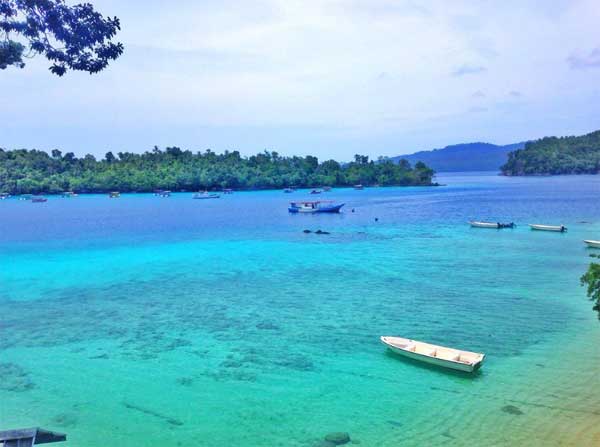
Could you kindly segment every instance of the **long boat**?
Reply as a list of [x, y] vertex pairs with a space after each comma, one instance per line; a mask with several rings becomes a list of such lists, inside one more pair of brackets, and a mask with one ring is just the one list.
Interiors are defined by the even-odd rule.
[[469, 372], [473, 372], [481, 367], [485, 357], [485, 354], [445, 347], [400, 337], [386, 336], [380, 337], [381, 342], [394, 352], [409, 358], [430, 364], [451, 369]]
[[47, 202], [48, 199], [44, 197], [40, 196], [34, 196], [31, 198], [31, 202], [34, 203], [42, 203]]
[[588, 247], [596, 248], [600, 248], [600, 240], [584, 240], [584, 243], [588, 245]]
[[221, 196], [220, 195], [215, 193], [210, 193], [207, 191], [203, 191], [205, 192], [200, 192], [196, 193], [191, 197], [194, 199], [217, 199]]
[[296, 202], [291, 202], [287, 210], [291, 213], [339, 213], [344, 204], [336, 204], [330, 201], [300, 201]]
[[563, 225], [558, 226], [554, 225], [529, 224], [532, 230], [546, 231], [557, 232], [563, 232], [567, 231], [567, 228]]
[[490, 222], [474, 221], [470, 221], [469, 223], [472, 227], [483, 228], [499, 229], [504, 228], [514, 228], [515, 224], [511, 222], [511, 223]]

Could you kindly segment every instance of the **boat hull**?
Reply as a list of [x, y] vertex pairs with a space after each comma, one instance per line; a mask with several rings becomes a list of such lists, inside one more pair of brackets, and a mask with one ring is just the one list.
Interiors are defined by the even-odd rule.
[[533, 230], [541, 231], [560, 232], [564, 232], [568, 229], [567, 228], [561, 225], [562, 226], [541, 225], [537, 224], [529, 224], [530, 228]]
[[322, 207], [311, 209], [312, 208], [294, 207], [289, 207], [288, 210], [291, 213], [305, 213], [309, 214], [324, 213], [339, 213], [344, 204], [339, 204], [341, 205], [336, 205], [332, 206]]
[[484, 355], [482, 355], [480, 361], [473, 363], [464, 363], [456, 361], [448, 360], [441, 358], [433, 357], [413, 351], [403, 349], [386, 340], [389, 337], [381, 337], [380, 340], [388, 349], [394, 353], [413, 360], [418, 361], [439, 367], [465, 372], [471, 373], [479, 369], [483, 363]]
[[600, 240], [584, 240], [584, 242], [588, 247], [595, 248], [600, 248]]

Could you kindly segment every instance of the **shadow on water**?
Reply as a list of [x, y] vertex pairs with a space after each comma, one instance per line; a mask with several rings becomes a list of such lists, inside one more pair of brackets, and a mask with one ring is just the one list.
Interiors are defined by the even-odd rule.
[[481, 368], [473, 372], [468, 372], [450, 369], [444, 367], [423, 362], [394, 353], [391, 349], [386, 349], [385, 354], [388, 358], [403, 362], [409, 365], [433, 372], [440, 375], [450, 376], [468, 380], [477, 380], [483, 378], [485, 374], [483, 373]]

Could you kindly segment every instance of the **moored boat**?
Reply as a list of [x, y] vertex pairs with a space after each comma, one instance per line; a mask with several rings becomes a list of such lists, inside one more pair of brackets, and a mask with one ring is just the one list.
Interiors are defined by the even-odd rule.
[[365, 187], [361, 184], [356, 184], [358, 185], [354, 185], [354, 189], [357, 190], [363, 190], [364, 188]]
[[203, 191], [205, 192], [199, 192], [194, 194], [192, 198], [195, 199], [216, 199], [220, 198], [220, 195], [215, 193], [210, 193], [207, 191]]
[[595, 248], [600, 248], [600, 240], [584, 240], [584, 242], [588, 247]]
[[284, 193], [292, 193], [296, 190], [294, 188], [288, 187], [283, 190]]
[[120, 196], [120, 192], [116, 191], [114, 191], [109, 193], [109, 198], [119, 198]]
[[291, 202], [288, 211], [291, 213], [339, 213], [344, 204], [337, 204], [333, 202], [329, 201], [301, 201], [299, 202]]
[[311, 190], [310, 194], [321, 194], [322, 191], [317, 189], [312, 189], [314, 190]]
[[8, 193], [0, 193], [0, 200], [4, 200], [9, 198], [10, 196], [10, 194]]
[[31, 202], [34, 203], [40, 203], [47, 202], [47, 198], [46, 198], [42, 196], [34, 196], [31, 198]]
[[382, 336], [380, 338], [381, 342], [394, 352], [409, 358], [430, 364], [446, 368], [468, 372], [472, 372], [480, 368], [485, 358], [485, 354], [467, 351], [435, 345], [400, 337]]
[[323, 191], [328, 192], [332, 190], [332, 187], [330, 186], [324, 186], [323, 189]]
[[229, 188], [224, 188], [222, 192], [225, 194], [233, 194], [233, 189]]
[[567, 228], [563, 225], [555, 226], [557, 225], [549, 225], [533, 224], [529, 224], [532, 230], [546, 231], [557, 232], [563, 232], [567, 231]]
[[517, 225], [511, 222], [510, 223], [490, 222], [474, 221], [470, 221], [469, 223], [472, 227], [483, 228], [499, 229], [504, 228], [513, 228]]

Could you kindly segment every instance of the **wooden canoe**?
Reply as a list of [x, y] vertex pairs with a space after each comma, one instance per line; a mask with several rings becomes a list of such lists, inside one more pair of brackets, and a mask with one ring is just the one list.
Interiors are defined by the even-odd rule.
[[584, 243], [588, 245], [590, 247], [596, 248], [600, 248], [600, 240], [584, 240]]
[[466, 372], [473, 372], [481, 367], [485, 357], [484, 354], [455, 349], [431, 344], [400, 337], [386, 336], [380, 337], [381, 342], [394, 352], [409, 358], [438, 366]]
[[552, 225], [530, 224], [528, 225], [534, 230], [547, 231], [560, 232], [564, 232], [568, 229], [563, 225], [558, 226]]

